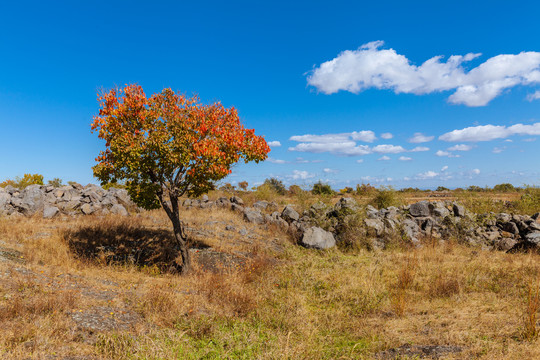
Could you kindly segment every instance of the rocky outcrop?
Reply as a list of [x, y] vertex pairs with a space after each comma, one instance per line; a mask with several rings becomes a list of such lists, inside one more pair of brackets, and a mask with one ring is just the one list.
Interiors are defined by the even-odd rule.
[[61, 214], [72, 215], [105, 215], [111, 213], [125, 216], [134, 211], [138, 211], [137, 207], [131, 200], [126, 190], [115, 188], [107, 190], [92, 184], [85, 186], [75, 183], [72, 185], [68, 185], [57, 188], [51, 186], [31, 185], [21, 190], [10, 186], [0, 189], [0, 216], [42, 216], [49, 219]]
[[[273, 211], [278, 205], [264, 201], [257, 202], [251, 207], [243, 208], [244, 201], [236, 196], [229, 199], [221, 199], [215, 202], [241, 213], [246, 221], [257, 224], [273, 224], [285, 231], [290, 231], [299, 236], [299, 244], [306, 247], [323, 249], [333, 246], [343, 240], [352, 226], [357, 227], [356, 234], [371, 239], [372, 247], [383, 248], [396, 239], [408, 241], [414, 246], [421, 246], [422, 240], [439, 241], [454, 239], [462, 243], [485, 248], [507, 251], [516, 251], [532, 249], [540, 250], [540, 212], [531, 216], [501, 213], [474, 214], [458, 203], [447, 201], [439, 201], [435, 202], [423, 201], [399, 208], [393, 207], [378, 210], [371, 206], [360, 207], [353, 198], [341, 198], [333, 207], [318, 201], [300, 215], [292, 205], [286, 205], [281, 212]], [[183, 205], [205, 207], [204, 202], [187, 200]]]

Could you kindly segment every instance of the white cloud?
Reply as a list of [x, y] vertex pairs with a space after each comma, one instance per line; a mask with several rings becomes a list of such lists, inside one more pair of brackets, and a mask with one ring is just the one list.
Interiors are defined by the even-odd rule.
[[420, 152], [429, 151], [430, 149], [430, 148], [422, 146], [418, 146], [410, 150], [410, 152]]
[[344, 142], [326, 143], [318, 143], [314, 142], [310, 143], [301, 143], [293, 147], [289, 147], [288, 150], [291, 151], [318, 153], [329, 152], [334, 154], [351, 156], [360, 155], [366, 155], [371, 153], [371, 149], [366, 145], [362, 145], [356, 146], [356, 143], [353, 141], [342, 141]]
[[323, 172], [329, 174], [336, 173], [340, 172], [337, 170], [328, 168], [324, 168], [323, 171]]
[[407, 151], [401, 146], [397, 146], [388, 144], [384, 144], [382, 145], [378, 145], [374, 147], [373, 147], [372, 151], [376, 153], [383, 153], [387, 154], [388, 153], [392, 153], [392, 154], [404, 152]]
[[301, 157], [297, 157], [295, 160], [295, 163], [299, 164], [308, 163], [320, 163], [324, 161], [322, 160], [308, 160]]
[[393, 134], [389, 133], [383, 133], [382, 135], [381, 133], [381, 138], [384, 139], [389, 140], [387, 139], [391, 139], [393, 138]]
[[452, 151], [469, 151], [474, 147], [469, 145], [463, 144], [458, 144], [448, 148], [447, 150]]
[[409, 139], [409, 142], [414, 143], [422, 143], [432, 141], [434, 138], [434, 136], [427, 136], [421, 133], [418, 132], [414, 134], [412, 138]]
[[450, 152], [446, 151], [439, 150], [434, 154], [437, 156], [441, 157], [458, 158], [461, 156], [459, 155], [455, 155]]
[[266, 143], [271, 147], [280, 147], [281, 145], [280, 141], [271, 141]]
[[362, 163], [365, 161], [363, 159], [359, 159], [355, 161], [358, 163]]
[[391, 159], [391, 158], [385, 155], [378, 159], [378, 161], [387, 161]]
[[439, 174], [436, 172], [430, 170], [422, 173], [417, 174], [416, 177], [418, 179], [424, 180], [427, 179], [431, 179], [437, 177]]
[[506, 147], [498, 148], [500, 147], [496, 147], [491, 151], [496, 154], [503, 152]]
[[528, 139], [523, 139], [523, 142], [532, 142], [536, 141], [536, 138], [526, 138]]
[[292, 179], [297, 180], [304, 180], [315, 177], [314, 176], [314, 174], [312, 174], [306, 171], [294, 170], [293, 169]]
[[410, 157], [402, 156], [398, 158], [400, 159], [398, 160], [403, 161], [410, 161], [413, 159]]
[[445, 167], [444, 165], [441, 169], [441, 172], [445, 172], [449, 167], [445, 165]]
[[289, 162], [284, 160], [279, 159], [275, 159], [270, 157], [266, 160], [270, 162], [270, 163], [279, 164], [284, 164]]
[[533, 93], [528, 95], [527, 98], [528, 101], [532, 101], [540, 99], [540, 90], [538, 90]]
[[474, 169], [473, 168], [472, 173], [476, 175], [480, 174], [481, 171], [478, 169]]
[[353, 140], [357, 141], [368, 142], [370, 143], [377, 139], [373, 131], [361, 131], [357, 132], [355, 131], [350, 134], [350, 135]]
[[540, 52], [522, 52], [516, 55], [504, 54], [492, 57], [470, 71], [466, 71], [462, 64], [480, 56], [481, 54], [452, 55], [446, 61], [442, 61], [442, 56], [432, 57], [419, 66], [412, 65], [407, 57], [399, 54], [393, 49], [381, 49], [383, 41], [375, 41], [365, 44], [357, 50], [346, 50], [333, 59], [323, 63], [312, 71], [307, 80], [309, 84], [325, 94], [331, 94], [342, 90], [357, 93], [369, 88], [390, 89], [397, 93], [410, 93], [418, 95], [444, 91], [455, 91], [448, 99], [450, 103], [472, 106], [483, 106], [501, 94], [503, 90], [519, 85], [532, 85], [540, 82]]
[[469, 127], [463, 129], [451, 131], [440, 136], [439, 140], [450, 142], [469, 142], [490, 141], [496, 139], [502, 139], [514, 135], [540, 135], [540, 122], [531, 125], [517, 124], [508, 127], [504, 126], [488, 125]]

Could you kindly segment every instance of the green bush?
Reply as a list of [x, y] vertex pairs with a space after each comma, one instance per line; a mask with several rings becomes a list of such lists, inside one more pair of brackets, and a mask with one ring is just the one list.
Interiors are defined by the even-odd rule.
[[356, 189], [357, 196], [358, 195], [363, 196], [370, 195], [376, 192], [377, 190], [373, 185], [372, 187], [369, 183], [367, 184], [360, 184], [362, 185], [357, 184]]
[[279, 180], [275, 178], [270, 178], [265, 180], [263, 185], [266, 185], [272, 189], [278, 194], [281, 195], [285, 195], [287, 191], [285, 186], [282, 181]]
[[391, 206], [398, 206], [403, 205], [404, 202], [401, 196], [391, 187], [380, 187], [375, 195], [371, 200], [370, 204], [375, 207], [379, 209], [387, 208]]
[[330, 186], [330, 185], [322, 183], [320, 180], [319, 182], [315, 183], [311, 191], [313, 195], [330, 195], [334, 194], [334, 192]]
[[8, 179], [1, 183], [0, 182], [0, 187], [5, 187], [10, 185], [16, 188], [23, 189], [30, 185], [43, 185], [43, 175], [37, 174], [24, 174], [23, 178], [17, 177], [14, 180]]
[[48, 181], [48, 185], [50, 185], [56, 188], [63, 186], [63, 182], [62, 179], [58, 178], [54, 178], [54, 179]]
[[503, 184], [498, 184], [493, 187], [493, 190], [497, 192], [515, 192], [516, 190], [516, 189], [512, 184], [508, 183], [501, 183]]

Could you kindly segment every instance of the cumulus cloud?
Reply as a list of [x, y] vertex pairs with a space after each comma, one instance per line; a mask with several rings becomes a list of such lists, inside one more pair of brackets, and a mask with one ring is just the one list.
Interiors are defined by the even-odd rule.
[[436, 172], [430, 170], [416, 175], [416, 178], [421, 180], [430, 179], [437, 177], [440, 174]]
[[390, 157], [389, 157], [385, 155], [378, 159], [378, 161], [386, 161], [390, 160]]
[[410, 150], [410, 152], [422, 152], [429, 151], [430, 149], [430, 148], [422, 146], [418, 146]]
[[434, 136], [427, 136], [421, 133], [418, 132], [414, 134], [412, 138], [409, 139], [409, 142], [414, 143], [422, 143], [432, 141], [434, 138]]
[[271, 147], [280, 147], [281, 145], [280, 141], [270, 141], [266, 143]]
[[365, 161], [363, 159], [359, 159], [355, 161], [358, 163], [362, 163]]
[[540, 90], [538, 90], [533, 93], [528, 95], [527, 98], [528, 101], [532, 101], [540, 99]]
[[474, 169], [473, 168], [472, 173], [476, 175], [480, 174], [481, 171], [478, 169]]
[[449, 167], [445, 165], [445, 167], [444, 165], [441, 169], [441, 172], [445, 172]]
[[377, 139], [373, 131], [360, 131], [359, 132], [353, 131], [350, 135], [353, 140], [358, 141], [366, 142], [370, 143]]
[[400, 159], [398, 160], [403, 161], [410, 161], [413, 159], [410, 157], [402, 156], [398, 158]]
[[371, 88], [392, 90], [396, 93], [410, 93], [418, 95], [444, 91], [455, 91], [448, 99], [450, 103], [472, 106], [483, 106], [501, 94], [503, 90], [520, 85], [532, 85], [540, 82], [540, 52], [522, 52], [518, 54], [503, 54], [492, 57], [476, 67], [466, 71], [462, 64], [480, 56], [482, 54], [469, 53], [465, 55], [452, 55], [444, 62], [442, 56], [434, 56], [419, 66], [412, 65], [407, 57], [399, 54], [393, 49], [382, 49], [383, 41], [375, 41], [363, 45], [358, 50], [346, 50], [333, 59], [323, 63], [312, 71], [307, 80], [308, 84], [327, 95], [343, 90], [355, 93]]
[[458, 144], [448, 148], [447, 150], [452, 151], [470, 151], [473, 147], [474, 146], [463, 144]]
[[504, 126], [489, 125], [475, 126], [449, 132], [444, 134], [439, 137], [439, 140], [450, 142], [473, 142], [488, 141], [506, 138], [513, 135], [540, 135], [540, 122], [531, 125], [517, 124], [508, 127]]
[[382, 144], [384, 145], [378, 145], [374, 147], [373, 147], [372, 151], [376, 153], [392, 153], [392, 154], [404, 152], [406, 151], [402, 146], [398, 146], [386, 144]]
[[384, 139], [389, 140], [387, 139], [391, 139], [393, 138], [393, 134], [389, 133], [383, 133], [382, 135], [381, 133], [381, 138]]
[[305, 180], [311, 178], [313, 178], [315, 175], [308, 172], [307, 171], [293, 170], [292, 179], [297, 180]]
[[455, 155], [448, 151], [445, 151], [439, 150], [435, 153], [436, 156], [443, 157], [458, 158], [461, 156], [459, 155]]
[[284, 160], [279, 159], [275, 159], [270, 157], [267, 160], [268, 162], [276, 164], [284, 164], [289, 162]]
[[324, 168], [323, 171], [324, 173], [329, 174], [338, 173], [339, 171], [339, 170], [327, 168]]
[[500, 147], [496, 147], [491, 151], [496, 154], [503, 152], [506, 147], [498, 148]]

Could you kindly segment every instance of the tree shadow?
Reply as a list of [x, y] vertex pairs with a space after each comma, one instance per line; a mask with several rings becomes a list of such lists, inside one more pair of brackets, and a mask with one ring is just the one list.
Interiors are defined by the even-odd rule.
[[[157, 267], [160, 271], [175, 272], [181, 263], [179, 256], [179, 248], [176, 243], [173, 232], [169, 230], [159, 229], [151, 229], [126, 223], [105, 223], [87, 225], [74, 229], [66, 230], [63, 235], [71, 251], [79, 258], [103, 264], [131, 264], [141, 267]], [[209, 248], [202, 241], [190, 240], [189, 247], [202, 249]]]

